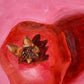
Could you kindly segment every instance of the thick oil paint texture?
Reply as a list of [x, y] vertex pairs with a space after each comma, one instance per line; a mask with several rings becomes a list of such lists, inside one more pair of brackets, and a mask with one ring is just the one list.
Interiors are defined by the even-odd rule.
[[64, 80], [63, 84], [66, 84], [67, 82], [67, 84], [74, 81], [79, 75], [80, 77], [81, 72], [82, 74], [84, 70], [84, 55], [83, 57], [84, 51], [84, 41], [83, 36], [84, 38], [84, 31], [83, 33], [84, 29], [84, 22], [83, 24], [84, 20], [84, 14], [81, 13], [80, 15], [79, 13], [68, 17], [65, 17], [60, 20], [55, 24], [62, 29], [65, 33], [68, 45], [72, 55], [72, 61], [70, 66], [64, 79]]
[[[58, 27], [58, 31], [56, 28], [55, 30], [57, 31], [54, 31], [51, 29], [56, 27], [53, 25], [46, 25], [38, 23], [32, 22], [25, 21], [27, 22], [23, 22], [18, 24], [12, 29], [7, 38], [3, 44], [0, 50], [1, 58], [0, 57], [0, 62], [3, 68], [7, 74], [11, 82], [9, 83], [14, 84], [24, 84], [26, 83], [33, 84], [31, 83], [36, 84], [61, 84], [64, 76], [71, 62], [71, 55], [69, 49], [67, 45], [65, 36], [64, 32], [62, 32]], [[43, 40], [47, 39], [48, 41], [47, 46], [49, 46], [49, 47], [46, 53], [47, 55], [48, 53], [49, 57], [47, 60], [39, 62], [35, 62], [28, 65], [29, 64], [23, 64], [25, 63], [18, 64], [18, 58], [11, 53], [10, 52], [7, 47], [7, 44], [11, 44], [11, 43], [18, 46], [22, 46], [23, 38], [26, 36], [30, 37], [32, 39], [35, 35], [39, 34], [40, 34], [41, 38], [41, 40]], [[3, 63], [7, 62], [6, 63], [6, 64]], [[62, 44], [61, 42], [62, 40]], [[66, 49], [63, 49], [64, 48]], [[8, 65], [10, 66], [7, 66]]]
[[[32, 2], [32, 0], [17, 0], [19, 1], [13, 0], [0, 0], [0, 20], [1, 18], [0, 23], [0, 48], [2, 44], [12, 28], [17, 24], [20, 22], [25, 21], [34, 21], [47, 24], [53, 24], [55, 21], [57, 25], [58, 20], [59, 20], [64, 16], [70, 16], [76, 13], [82, 13], [83, 15], [84, 11], [83, 13], [84, 5], [84, 1], [82, 0], [67, 0], [69, 1], [65, 0], [58, 0], [60, 1], [54, 0], [36, 0]], [[73, 25], [81, 23], [80, 24], [79, 29], [76, 31], [80, 33], [76, 33], [78, 34], [75, 33], [76, 29], [75, 31], [76, 28], [74, 30], [74, 27], [70, 26], [73, 28], [70, 30], [70, 27], [67, 28], [67, 31], [65, 31], [66, 35], [67, 42], [69, 46], [71, 52], [75, 54], [75, 58], [77, 56], [82, 56], [83, 52], [83, 39], [82, 39], [84, 34], [83, 34], [82, 30], [84, 29], [83, 26], [83, 21], [80, 21], [80, 17], [79, 19], [78, 17], [79, 21], [77, 20], [78, 22], [74, 23], [75, 24]], [[83, 68], [79, 68], [78, 70], [79, 71], [75, 73], [77, 74], [78, 73], [79, 75], [75, 75], [72, 73], [74, 78], [76, 79], [70, 82], [70, 80], [69, 79], [70, 84], [83, 84], [84, 82], [83, 77], [84, 79], [84, 74], [82, 73], [83, 69], [82, 71]], [[0, 65], [0, 84], [10, 84], [9, 81], [8, 77], [7, 77], [3, 71], [3, 70]], [[66, 29], [64, 26], [69, 25], [69, 23], [68, 21], [66, 25], [65, 24], [65, 22], [62, 26], [60, 25], [61, 29], [62, 28], [63, 25], [63, 28]], [[72, 32], [68, 32], [73, 30], [75, 34], [70, 33]], [[12, 66], [11, 68], [11, 64], [10, 66], [13, 73], [14, 72]], [[66, 84], [65, 81], [67, 76], [65, 76], [64, 82], [65, 80], [64, 84]], [[83, 61], [84, 60], [82, 57], [79, 59]], [[73, 23], [73, 21], [77, 21], [76, 20], [72, 20], [71, 23]], [[83, 67], [81, 63], [82, 62], [79, 62], [81, 66], [82, 67]], [[32, 70], [32, 71], [36, 73], [35, 70]], [[33, 36], [30, 36], [30, 38], [33, 38]], [[76, 53], [80, 52], [79, 55]], [[71, 80], [73, 79], [71, 75]], [[78, 47], [77, 49], [76, 51], [76, 47]], [[21, 68], [23, 67], [21, 64]], [[24, 73], [26, 74], [26, 70]], [[52, 30], [56, 31], [55, 29]], [[63, 38], [65, 39], [64, 36]], [[82, 18], [84, 18], [83, 16]], [[68, 19], [67, 17], [66, 19]], [[64, 21], [63, 19], [62, 21]], [[60, 21], [59, 23], [61, 23]], [[82, 22], [82, 26], [81, 24]], [[80, 27], [81, 25], [81, 29]], [[20, 46], [22, 46], [21, 44]], [[74, 49], [74, 53], [73, 51]], [[6, 61], [5, 59], [4, 61]], [[73, 70], [72, 68], [71, 70]], [[14, 76], [16, 76], [15, 74]], [[16, 84], [15, 82], [14, 84]], [[78, 28], [78, 25], [77, 27]], [[81, 31], [81, 34], [80, 32]], [[13, 42], [13, 39], [12, 40]], [[12, 57], [11, 58], [12, 60]], [[77, 77], [75, 77], [76, 76], [77, 76]], [[80, 77], [78, 78], [77, 78], [78, 77]]]

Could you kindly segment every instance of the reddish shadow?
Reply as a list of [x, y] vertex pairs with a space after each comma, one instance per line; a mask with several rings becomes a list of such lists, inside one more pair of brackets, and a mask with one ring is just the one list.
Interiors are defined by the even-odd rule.
[[77, 14], [67, 17], [61, 18], [58, 22], [54, 23], [57, 24], [55, 25], [61, 28], [65, 33], [67, 42], [72, 55], [72, 61], [70, 66], [64, 78], [63, 83], [64, 84], [68, 84], [74, 81], [84, 70], [84, 14]]

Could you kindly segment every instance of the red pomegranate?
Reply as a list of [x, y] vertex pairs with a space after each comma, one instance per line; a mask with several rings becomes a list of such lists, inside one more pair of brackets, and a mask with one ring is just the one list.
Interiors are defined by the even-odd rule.
[[58, 27], [54, 25], [47, 25], [39, 23], [29, 21], [25, 21], [18, 24], [11, 30], [8, 36], [4, 42], [0, 50], [0, 64], [1, 64], [3, 69], [6, 73], [10, 81], [10, 84], [62, 84], [62, 82], [68, 68], [69, 68], [71, 61], [71, 54], [69, 48], [69, 47], [66, 40], [65, 33]]

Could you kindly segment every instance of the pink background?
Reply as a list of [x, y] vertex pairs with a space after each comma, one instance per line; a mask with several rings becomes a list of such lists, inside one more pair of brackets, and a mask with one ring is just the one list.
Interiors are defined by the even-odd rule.
[[[83, 12], [84, 10], [83, 11], [84, 7], [84, 0], [0, 0], [0, 47], [7, 36], [12, 27], [18, 23], [22, 21], [28, 20], [32, 21], [36, 21], [38, 22], [51, 24], [52, 23], [55, 21], [56, 21], [65, 15], [69, 15], [76, 12]], [[6, 75], [2, 69], [0, 65], [0, 84], [10, 84], [8, 79]], [[75, 81], [71, 84], [84, 84], [83, 81], [84, 83], [84, 73], [82, 73], [80, 77]]]

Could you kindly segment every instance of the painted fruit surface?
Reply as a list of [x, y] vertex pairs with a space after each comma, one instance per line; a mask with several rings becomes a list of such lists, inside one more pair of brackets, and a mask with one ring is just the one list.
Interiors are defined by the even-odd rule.
[[[69, 66], [71, 62], [71, 55], [68, 47], [66, 41], [64, 33], [58, 28], [53, 31], [53, 28], [57, 26], [51, 25], [46, 25], [38, 23], [32, 22], [23, 22], [18, 24], [12, 29], [7, 38], [3, 44], [0, 50], [1, 58], [0, 57], [0, 62], [3, 68], [7, 74], [10, 80], [10, 83], [13, 84], [61, 84], [64, 76], [66, 72], [66, 71]], [[18, 59], [13, 54], [9, 52], [7, 45], [7, 44], [11, 43], [16, 45], [18, 46], [22, 46], [23, 38], [26, 36], [30, 37], [32, 39], [36, 34], [40, 34], [41, 38], [41, 40], [48, 40], [47, 46], [49, 47], [46, 53], [49, 55], [49, 58], [46, 60], [33, 63], [27, 64], [23, 64], [25, 63], [18, 64]]]
[[[54, 27], [52, 26], [46, 28], [51, 28], [54, 30], [47, 30], [50, 31], [55, 32], [57, 35], [56, 31], [61, 29], [62, 32], [58, 35], [55, 36], [58, 38], [55, 38], [56, 40], [61, 41], [61, 42], [56, 43], [56, 47], [58, 45], [58, 47], [55, 48], [60, 51], [61, 50], [57, 49], [61, 47], [57, 44], [62, 43], [60, 36], [61, 37], [66, 41], [64, 43], [63, 41], [62, 47], [65, 43], [67, 45], [71, 55], [71, 64], [66, 63], [62, 62], [65, 64], [66, 64], [63, 68], [61, 71], [63, 73], [63, 71], [62, 70], [64, 70], [64, 74], [61, 74], [61, 79], [60, 79], [57, 81], [61, 80], [60, 82], [64, 84], [83, 84], [84, 82], [84, 56], [83, 58], [84, 50], [84, 39], [83, 41], [84, 33], [84, 11], [84, 1], [82, 0], [62, 0], [56, 1], [58, 0], [36, 0], [32, 2], [32, 0], [17, 0], [19, 1], [14, 0], [8, 1], [10, 0], [0, 0], [0, 38], [0, 47], [1, 47], [3, 43], [3, 49], [7, 49], [6, 43], [8, 40], [6, 41], [6, 38], [13, 27], [20, 22], [27, 21], [32, 21], [47, 24], [53, 24], [57, 27], [52, 28]], [[14, 57], [10, 57], [8, 56], [9, 61], [7, 61], [5, 57], [7, 53], [3, 53], [6, 54], [2, 56], [1, 54], [0, 54], [1, 58], [2, 59], [4, 58], [4, 60], [2, 60], [1, 59], [0, 72], [0, 84], [10, 84], [10, 82], [13, 84], [13, 83], [16, 84], [20, 81], [16, 79], [16, 78], [20, 79], [21, 75], [20, 77], [19, 73], [17, 77], [16, 73], [17, 75], [19, 68], [18, 62], [18, 58], [16, 57], [8, 51], [7, 50], [8, 54]], [[39, 70], [37, 69], [40, 68], [46, 72], [46, 70], [50, 70], [48, 71], [50, 72], [45, 74], [48, 75], [51, 73], [50, 75], [49, 78], [52, 74], [52, 77], [49, 79], [54, 79], [50, 82], [55, 83], [56, 83], [56, 80], [54, 80], [55, 76], [54, 72], [51, 71], [53, 70], [47, 69], [45, 69], [41, 67], [38, 67], [32, 70], [35, 74], [35, 70]], [[15, 45], [22, 46], [22, 42], [24, 38], [25, 34], [24, 36], [23, 33], [20, 38], [22, 39], [16, 43], [14, 43]], [[46, 68], [45, 64], [47, 61], [47, 64], [49, 59], [47, 60], [39, 63], [35, 63], [36, 67], [37, 65], [37, 64], [41, 65]], [[43, 32], [41, 34], [41, 40], [46, 40], [44, 39], [50, 40], [48, 35], [47, 38], [45, 34], [43, 37]], [[33, 35], [27, 34], [26, 35], [28, 35], [31, 39], [38, 33], [33, 33]], [[23, 66], [24, 64], [22, 63], [20, 67], [20, 71], [19, 72], [20, 73], [23, 75], [21, 72], [23, 68], [24, 70]], [[44, 75], [40, 74], [43, 78], [42, 78], [43, 79], [47, 77], [45, 76], [44, 78]], [[48, 43], [51, 41], [48, 41], [47, 46], [52, 45]], [[44, 83], [49, 81], [42, 80], [43, 82]], [[12, 75], [15, 70], [16, 75], [15, 73], [15, 75]], [[49, 53], [49, 48], [46, 53]], [[7, 52], [3, 50], [1, 53], [5, 52]], [[14, 62], [16, 66], [14, 68]], [[13, 44], [13, 42], [9, 42], [12, 44]], [[14, 59], [16, 61], [11, 61]], [[11, 78], [15, 77], [12, 80]], [[28, 82], [26, 79], [25, 82]], [[61, 53], [62, 55], [63, 53], [61, 51]], [[9, 81], [9, 77], [11, 81]], [[65, 52], [66, 50], [65, 48], [65, 51], [62, 51]], [[44, 38], [45, 35], [46, 38]], [[59, 67], [61, 65], [60, 63]], [[40, 78], [37, 80], [41, 79], [41, 78]], [[10, 62], [11, 64], [8, 63]], [[49, 63], [48, 66], [50, 65]], [[11, 72], [10, 70], [11, 67]], [[26, 70], [25, 73], [26, 75]], [[16, 81], [13, 80], [15, 79]], [[58, 39], [59, 37], [60, 39]], [[65, 57], [64, 55], [63, 57]], [[1, 66], [2, 64], [2, 68]], [[8, 66], [9, 64], [9, 68]], [[29, 68], [31, 68], [30, 66]], [[5, 70], [5, 74], [4, 72]], [[34, 77], [36, 77], [35, 75]], [[61, 62], [61, 59], [60, 60]], [[8, 75], [9, 74], [11, 75]], [[24, 77], [25, 79], [25, 76]]]
[[65, 17], [60, 20], [55, 24], [62, 29], [65, 33], [68, 45], [69, 45], [69, 48], [71, 52], [71, 57], [72, 59], [71, 64], [68, 70], [64, 79], [63, 84], [67, 84], [73, 82], [79, 75], [80, 77], [81, 72], [82, 74], [84, 70], [84, 54], [83, 56], [84, 52], [84, 38], [83, 40], [84, 34], [84, 22], [83, 24], [84, 20], [84, 14], [80, 13], [81, 14], [78, 13], [76, 14], [75, 14], [71, 16]]

